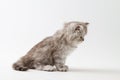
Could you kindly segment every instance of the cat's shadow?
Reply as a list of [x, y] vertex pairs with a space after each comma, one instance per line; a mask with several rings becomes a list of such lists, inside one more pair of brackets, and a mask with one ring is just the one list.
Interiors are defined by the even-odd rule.
[[76, 68], [72, 68], [68, 71], [71, 72], [80, 72], [93, 73], [113, 73], [120, 74], [120, 70], [108, 69], [80, 69]]

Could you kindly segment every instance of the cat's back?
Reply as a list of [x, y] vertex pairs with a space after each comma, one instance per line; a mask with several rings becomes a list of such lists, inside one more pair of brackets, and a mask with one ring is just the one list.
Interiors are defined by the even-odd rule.
[[29, 55], [34, 53], [40, 50], [40, 49], [44, 49], [43, 48], [51, 45], [52, 43], [52, 36], [51, 36], [49, 37], [48, 37], [44, 39], [40, 42], [36, 44], [36, 45], [32, 47], [28, 53]]

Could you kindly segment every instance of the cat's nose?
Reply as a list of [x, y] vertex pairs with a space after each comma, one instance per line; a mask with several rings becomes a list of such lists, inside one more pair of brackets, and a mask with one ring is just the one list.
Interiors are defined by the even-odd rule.
[[83, 42], [84, 40], [84, 38], [82, 37], [80, 37]]

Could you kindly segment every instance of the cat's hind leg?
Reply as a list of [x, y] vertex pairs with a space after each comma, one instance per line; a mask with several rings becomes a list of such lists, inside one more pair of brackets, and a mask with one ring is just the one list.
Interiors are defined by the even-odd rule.
[[33, 60], [29, 58], [24, 57], [22, 58], [15, 63], [14, 63], [12, 67], [13, 67], [14, 70], [21, 71], [27, 71], [29, 69], [34, 69], [33, 64], [34, 61]]
[[14, 70], [21, 71], [27, 71], [28, 69], [28, 68], [24, 66], [22, 62], [18, 61], [19, 62], [14, 63], [12, 67], [13, 67]]
[[50, 65], [39, 65], [39, 66], [35, 68], [38, 70], [48, 71], [51, 72], [56, 70], [54, 66]]
[[54, 71], [55, 71], [55, 67], [50, 65], [45, 65], [42, 70], [47, 71], [51, 71], [49, 72]]

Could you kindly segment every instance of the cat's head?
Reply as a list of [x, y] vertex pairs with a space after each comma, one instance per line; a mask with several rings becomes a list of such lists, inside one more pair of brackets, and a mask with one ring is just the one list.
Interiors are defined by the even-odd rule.
[[84, 41], [84, 37], [87, 33], [87, 27], [89, 23], [87, 22], [82, 22], [74, 21], [70, 21], [72, 22], [65, 23], [65, 24], [64, 28], [66, 32], [66, 36], [69, 40], [74, 41], [80, 42]]

